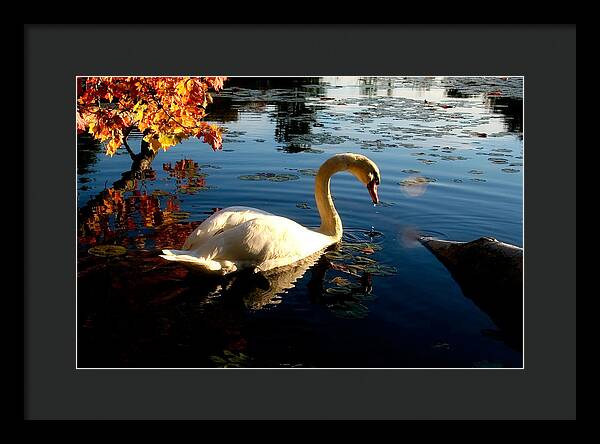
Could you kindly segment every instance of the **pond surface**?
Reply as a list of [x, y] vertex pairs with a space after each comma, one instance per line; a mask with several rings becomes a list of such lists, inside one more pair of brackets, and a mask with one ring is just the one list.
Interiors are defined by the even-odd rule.
[[[77, 195], [79, 212], [78, 309], [78, 367], [216, 367], [339, 368], [522, 367], [523, 359], [520, 344], [511, 343], [492, 321], [494, 314], [483, 312], [475, 301], [465, 296], [446, 268], [415, 239], [416, 233], [464, 242], [488, 235], [519, 246], [523, 246], [523, 78], [390, 78], [326, 77], [322, 78], [231, 78], [208, 110], [210, 119], [225, 129], [223, 150], [216, 152], [198, 140], [188, 140], [156, 156], [151, 172], [131, 173], [131, 160], [123, 148], [112, 158], [106, 156], [101, 146], [82, 136], [78, 141]], [[296, 220], [306, 226], [317, 228], [320, 220], [313, 197], [315, 171], [329, 156], [346, 151], [364, 154], [378, 164], [382, 174], [379, 192], [381, 204], [374, 206], [365, 187], [346, 172], [332, 178], [332, 193], [345, 230], [340, 246], [278, 275], [210, 279], [190, 274], [186, 269], [156, 257], [161, 248], [179, 248], [193, 228], [218, 209], [235, 205], [251, 206]], [[129, 144], [137, 151], [140, 135], [131, 134]], [[102, 258], [103, 245], [118, 245], [108, 255]]]

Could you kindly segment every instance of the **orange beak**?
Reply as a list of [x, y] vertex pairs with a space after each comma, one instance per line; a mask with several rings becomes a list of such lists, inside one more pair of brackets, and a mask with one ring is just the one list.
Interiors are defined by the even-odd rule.
[[378, 194], [377, 189], [377, 181], [373, 180], [367, 184], [367, 188], [374, 204], [378, 204], [379, 202]]

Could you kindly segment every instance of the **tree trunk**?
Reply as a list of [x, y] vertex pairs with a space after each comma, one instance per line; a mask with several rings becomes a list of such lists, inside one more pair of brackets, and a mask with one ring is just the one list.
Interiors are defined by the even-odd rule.
[[150, 144], [143, 139], [142, 138], [140, 153], [135, 155], [131, 169], [131, 171], [140, 172], [140, 173], [151, 169], [151, 165], [154, 159], [158, 152], [155, 152], [150, 148]]
[[[158, 152], [155, 152], [150, 149], [150, 144], [142, 139], [140, 149], [140, 153], [136, 154], [132, 154], [127, 144], [125, 144], [130, 152], [133, 161], [130, 170], [123, 173], [121, 178], [113, 183], [110, 189], [117, 191], [130, 191], [135, 189], [135, 181], [145, 178], [152, 169], [152, 163]], [[94, 208], [103, 204], [104, 200], [108, 193], [107, 188], [88, 201], [85, 206], [79, 209], [80, 223], [80, 227], [89, 218], [93, 216]]]

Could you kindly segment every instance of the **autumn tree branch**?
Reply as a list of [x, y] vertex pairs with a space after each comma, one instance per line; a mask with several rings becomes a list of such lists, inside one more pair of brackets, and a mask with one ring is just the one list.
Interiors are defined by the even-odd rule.
[[127, 142], [127, 138], [131, 131], [132, 131], [133, 127], [129, 127], [124, 132], [123, 131], [124, 135], [123, 143], [130, 156], [132, 160], [136, 161], [136, 156], [132, 149], [130, 147]]

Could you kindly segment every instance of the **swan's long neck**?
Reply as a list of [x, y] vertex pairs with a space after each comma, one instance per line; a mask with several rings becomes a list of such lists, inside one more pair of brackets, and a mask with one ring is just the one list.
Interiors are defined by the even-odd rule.
[[336, 173], [347, 169], [347, 163], [335, 158], [331, 158], [324, 163], [320, 168], [316, 177], [315, 184], [315, 198], [321, 221], [320, 227], [318, 231], [323, 234], [332, 237], [336, 242], [341, 239], [343, 231], [341, 220], [334, 206], [332, 197], [330, 191], [330, 180], [332, 175]]

